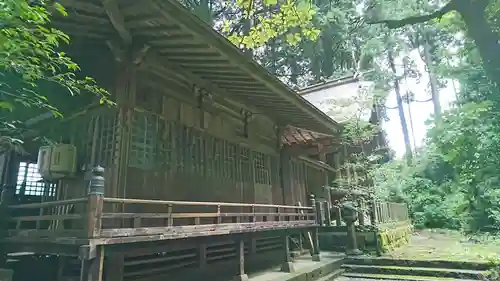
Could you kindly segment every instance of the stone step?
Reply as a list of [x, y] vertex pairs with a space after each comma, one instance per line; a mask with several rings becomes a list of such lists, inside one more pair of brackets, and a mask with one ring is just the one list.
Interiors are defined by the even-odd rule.
[[439, 268], [420, 267], [410, 266], [390, 266], [368, 265], [363, 265], [345, 264], [342, 266], [347, 272], [352, 273], [374, 274], [391, 275], [407, 275], [411, 276], [434, 277], [480, 280], [487, 271], [461, 269]]
[[338, 269], [314, 281], [332, 281], [337, 280], [337, 278], [341, 276], [344, 272], [344, 269]]
[[471, 262], [452, 261], [440, 260], [410, 260], [402, 259], [380, 258], [362, 257], [357, 258], [351, 258], [346, 262], [347, 264], [366, 265], [396, 266], [413, 266], [417, 267], [438, 268], [462, 269], [475, 270], [487, 270], [491, 268], [491, 265], [487, 263]]
[[391, 274], [404, 275], [421, 276], [444, 277], [464, 279], [476, 279], [480, 278], [484, 275], [485, 271], [458, 269], [437, 268], [433, 268], [408, 266], [382, 266], [360, 265], [344, 265], [343, 267], [348, 271], [359, 273]]
[[419, 276], [401, 275], [396, 275], [374, 274], [350, 273], [345, 273], [335, 281], [371, 281], [375, 280], [384, 281], [397, 281], [395, 280], [402, 281], [477, 281], [472, 279], [461, 279], [446, 277]]

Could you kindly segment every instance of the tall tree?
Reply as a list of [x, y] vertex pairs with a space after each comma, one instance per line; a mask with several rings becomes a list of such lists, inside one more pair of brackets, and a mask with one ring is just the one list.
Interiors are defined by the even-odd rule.
[[393, 83], [394, 89], [396, 96], [398, 112], [404, 140], [405, 148], [405, 157], [408, 164], [411, 164], [412, 158], [413, 158], [412, 147], [408, 130], [408, 127], [405, 115], [403, 101], [400, 84], [400, 79], [401, 79], [398, 75], [394, 55], [394, 51], [392, 50], [392, 46], [388, 45], [387, 55], [388, 61], [389, 66], [393, 74]]
[[458, 14], [464, 22], [465, 28], [468, 34], [474, 41], [477, 47], [483, 63], [486, 72], [491, 80], [500, 86], [500, 56], [497, 55], [500, 53], [500, 37], [498, 31], [498, 25], [500, 2], [496, 0], [450, 0], [444, 5], [430, 14], [417, 15], [401, 19], [388, 19], [372, 18], [368, 21], [373, 24], [378, 23], [383, 23], [392, 29], [400, 28], [404, 26], [427, 22], [434, 20], [441, 20], [446, 17], [454, 17]]

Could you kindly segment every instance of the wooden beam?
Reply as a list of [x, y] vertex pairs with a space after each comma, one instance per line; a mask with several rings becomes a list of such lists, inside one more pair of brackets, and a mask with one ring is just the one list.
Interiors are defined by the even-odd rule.
[[331, 133], [331, 131], [338, 131], [341, 127], [324, 113], [307, 102], [275, 77], [271, 75], [255, 62], [243, 54], [239, 49], [217, 33], [209, 26], [205, 24], [175, 0], [150, 0], [157, 11], [170, 21], [174, 21], [192, 34], [200, 40], [217, 49], [237, 68], [242, 69], [252, 77], [261, 83], [265, 84], [271, 91], [277, 93], [285, 100], [293, 104], [302, 111], [313, 117], [317, 123], [321, 124], [321, 126], [314, 126], [318, 128], [321, 127], [321, 131]]
[[115, 0], [101, 0], [104, 8], [113, 26], [117, 31], [119, 36], [125, 45], [130, 45], [132, 42], [132, 37], [130, 33], [126, 28], [124, 18], [122, 14], [119, 9], [118, 4]]
[[144, 59], [144, 65], [145, 67], [149, 66], [158, 69], [160, 69], [167, 72], [185, 77], [187, 81], [188, 80], [212, 94], [216, 100], [216, 95], [220, 95], [226, 97], [226, 103], [230, 103], [232, 107], [239, 108], [244, 108], [254, 113], [261, 113], [253, 107], [248, 105], [244, 105], [232, 100], [232, 95], [226, 91], [197, 76], [175, 64], [172, 63], [167, 59], [150, 52]]

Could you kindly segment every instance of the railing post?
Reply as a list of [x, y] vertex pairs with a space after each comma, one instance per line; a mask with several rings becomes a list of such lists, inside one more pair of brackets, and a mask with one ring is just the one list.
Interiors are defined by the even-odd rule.
[[167, 208], [168, 215], [167, 222], [167, 226], [169, 227], [173, 226], [173, 208], [172, 204], [169, 204]]
[[[319, 240], [318, 230], [319, 226], [318, 226], [314, 226], [312, 230], [312, 247], [311, 252], [313, 261], [320, 261], [320, 257]], [[320, 224], [321, 217], [318, 213], [319, 208], [317, 208], [314, 194], [310, 194], [310, 205], [312, 208], [312, 213], [315, 213], [316, 221], [318, 225]]]
[[217, 224], [221, 224], [222, 222], [221, 211], [221, 207], [219, 204], [217, 207]]
[[310, 194], [309, 200], [310, 204], [311, 209], [312, 207], [311, 213], [315, 215], [315, 219], [316, 223], [320, 224], [319, 223], [319, 218], [317, 217], [316, 206], [316, 202], [314, 194]]
[[321, 201], [316, 201], [315, 204], [316, 204], [315, 208], [316, 212], [316, 219], [319, 225], [320, 226], [324, 226], [324, 222], [323, 211], [322, 205], [323, 205]]
[[94, 238], [99, 237], [101, 229], [102, 223], [103, 202], [104, 196], [104, 186], [105, 180], [103, 175], [104, 173], [104, 168], [98, 166], [92, 169], [92, 176], [89, 184], [88, 195], [88, 207], [87, 230], [87, 238]]
[[332, 225], [331, 212], [331, 205], [329, 201], [326, 201], [325, 204], [325, 218], [326, 226], [330, 226]]
[[342, 225], [341, 208], [340, 206], [335, 206], [336, 212], [335, 220], [336, 222], [336, 226], [340, 226]]

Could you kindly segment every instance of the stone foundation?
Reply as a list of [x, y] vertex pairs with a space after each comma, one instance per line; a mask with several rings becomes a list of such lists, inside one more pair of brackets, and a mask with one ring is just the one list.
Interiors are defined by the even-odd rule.
[[[377, 226], [376, 228], [371, 226], [356, 226], [358, 248], [363, 251], [370, 252], [375, 252], [382, 253], [401, 246], [407, 243], [413, 230], [411, 223], [407, 221], [403, 222], [391, 223]], [[344, 226], [324, 227], [319, 234], [320, 248], [325, 251], [345, 251], [347, 240], [347, 234]]]

